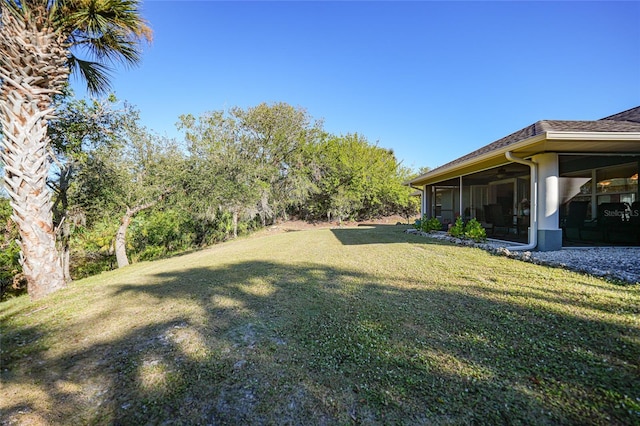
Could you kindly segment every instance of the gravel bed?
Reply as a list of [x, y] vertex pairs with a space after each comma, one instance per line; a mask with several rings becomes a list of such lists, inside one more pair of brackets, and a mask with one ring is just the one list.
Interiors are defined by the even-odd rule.
[[507, 244], [518, 245], [507, 242], [488, 239], [485, 243], [476, 243], [470, 240], [464, 240], [452, 237], [444, 232], [437, 232], [427, 233], [418, 231], [414, 229], [410, 229], [405, 232], [432, 238], [446, 240], [457, 244], [482, 248], [492, 253], [533, 263], [562, 268], [589, 274], [615, 281], [633, 284], [640, 284], [640, 247], [600, 247], [578, 248], [566, 248], [556, 251], [523, 251], [507, 250]]

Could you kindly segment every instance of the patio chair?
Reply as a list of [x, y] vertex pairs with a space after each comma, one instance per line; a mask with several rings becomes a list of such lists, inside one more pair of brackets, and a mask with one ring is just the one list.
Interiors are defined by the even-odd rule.
[[628, 204], [620, 202], [611, 202], [609, 203], [602, 203], [598, 205], [598, 211], [597, 222], [599, 230], [602, 232], [604, 241], [607, 242], [612, 242], [612, 236], [618, 236], [620, 240], [626, 240], [627, 239], [632, 228], [629, 215], [630, 211], [630, 207]]
[[491, 226], [491, 234], [495, 236], [500, 228], [505, 231], [500, 235], [507, 235], [509, 231], [513, 226], [513, 224], [509, 222], [504, 214], [502, 209], [502, 205], [498, 204], [492, 204], [484, 206], [486, 220]]
[[530, 216], [528, 215], [522, 215], [517, 218], [517, 233], [519, 237], [523, 232], [526, 235], [530, 226]]
[[568, 214], [565, 218], [564, 225], [562, 228], [564, 237], [567, 241], [571, 241], [568, 235], [567, 229], [576, 229], [578, 237], [578, 241], [582, 239], [582, 231], [585, 227], [585, 222], [589, 206], [589, 201], [571, 201], [569, 204], [569, 209]]

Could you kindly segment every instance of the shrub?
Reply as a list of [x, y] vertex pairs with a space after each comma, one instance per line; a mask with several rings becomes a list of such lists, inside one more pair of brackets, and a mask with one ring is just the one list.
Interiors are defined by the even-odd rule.
[[442, 225], [440, 221], [436, 218], [430, 218], [426, 223], [426, 232], [438, 231], [442, 229]]
[[26, 290], [26, 286], [17, 285], [23, 281], [20, 279], [21, 273], [21, 266], [19, 262], [20, 256], [20, 249], [18, 243], [14, 240], [12, 241], [3, 241], [0, 245], [0, 301], [12, 296], [16, 296], [21, 294]]
[[453, 226], [449, 229], [448, 234], [454, 237], [461, 238], [465, 236], [465, 226], [463, 221], [461, 217], [459, 216], [456, 220]]
[[0, 300], [21, 294], [26, 290], [26, 286], [23, 285], [24, 281], [22, 278], [22, 268], [20, 264], [20, 247], [17, 242], [20, 238], [17, 226], [13, 222], [11, 218], [12, 210], [8, 199], [0, 197]]
[[416, 229], [425, 232], [431, 232], [439, 230], [442, 228], [442, 224], [440, 222], [437, 218], [429, 218], [425, 215], [420, 219], [416, 220], [413, 226]]
[[147, 245], [141, 252], [136, 254], [133, 260], [138, 261], [153, 260], [161, 258], [167, 255], [167, 250], [164, 246], [152, 245]]
[[478, 221], [474, 217], [465, 225], [464, 236], [473, 240], [476, 242], [481, 242], [486, 240], [486, 231]]
[[187, 250], [195, 245], [196, 235], [193, 222], [189, 214], [181, 210], [175, 209], [167, 209], [144, 212], [135, 217], [130, 227], [127, 239], [132, 260], [151, 260], [163, 257], [170, 254]]
[[448, 232], [451, 236], [464, 239], [471, 239], [476, 242], [481, 242], [486, 240], [486, 232], [480, 223], [475, 218], [470, 220], [465, 225], [461, 217], [458, 217], [454, 225], [450, 228]]
[[78, 279], [97, 274], [101, 272], [113, 269], [115, 263], [114, 248], [113, 244], [116, 231], [118, 227], [118, 221], [110, 218], [106, 218], [96, 222], [90, 228], [79, 226], [74, 227], [71, 237], [70, 245], [71, 253], [70, 271], [73, 279]]

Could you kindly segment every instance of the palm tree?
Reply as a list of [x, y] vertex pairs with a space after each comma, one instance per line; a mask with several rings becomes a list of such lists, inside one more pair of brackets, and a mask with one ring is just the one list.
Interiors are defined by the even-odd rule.
[[5, 185], [10, 197], [14, 220], [20, 230], [23, 272], [28, 282], [29, 295], [35, 300], [66, 286], [59, 254], [56, 248], [52, 215], [51, 194], [46, 187], [50, 164], [47, 128], [49, 120], [55, 119], [53, 96], [60, 93], [67, 84], [71, 73], [79, 73], [92, 93], [100, 93], [108, 90], [110, 65], [118, 62], [130, 65], [136, 64], [140, 58], [140, 41], [151, 39], [151, 31], [140, 15], [138, 0], [0, 0], [0, 125], [2, 132], [0, 143], [0, 156], [5, 168]]

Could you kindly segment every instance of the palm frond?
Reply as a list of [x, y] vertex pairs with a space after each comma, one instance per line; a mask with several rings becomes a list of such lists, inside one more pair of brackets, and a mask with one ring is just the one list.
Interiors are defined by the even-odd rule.
[[140, 46], [143, 40], [151, 41], [151, 32], [145, 20], [141, 17], [139, 9], [139, 0], [69, 0], [81, 3], [83, 7], [76, 7], [64, 15], [64, 23], [72, 29], [69, 35], [70, 46], [79, 46], [94, 59], [98, 62], [120, 63], [127, 65], [136, 65], [140, 60]]
[[[59, 13], [60, 25], [68, 29], [67, 40], [69, 48], [73, 50], [74, 60], [78, 65], [77, 69], [83, 77], [87, 79], [89, 90], [93, 92], [104, 92], [108, 86], [99, 89], [98, 85], [108, 83], [110, 64], [123, 64], [131, 67], [140, 61], [141, 45], [144, 40], [151, 41], [151, 31], [146, 22], [142, 17], [139, 8], [140, 0], [54, 0], [63, 3]], [[78, 56], [85, 57], [84, 61], [78, 63]]]
[[100, 37], [91, 37], [84, 34], [78, 34], [74, 35], [74, 39], [73, 46], [82, 50], [98, 62], [119, 63], [126, 65], [132, 65], [137, 64], [140, 60], [140, 53], [136, 41], [129, 38], [125, 35], [114, 31], [110, 31], [101, 35]]
[[0, 14], [6, 13], [14, 15], [16, 19], [36, 23], [37, 28], [55, 32], [63, 41], [61, 47], [66, 51], [68, 64], [78, 77], [86, 79], [89, 90], [93, 93], [102, 93], [108, 90], [110, 77], [109, 72], [112, 64], [123, 64], [129, 66], [137, 64], [140, 60], [141, 46], [144, 41], [151, 41], [151, 30], [141, 14], [140, 9], [141, 0], [0, 0]]
[[107, 93], [110, 88], [110, 71], [109, 67], [101, 63], [88, 61], [80, 59], [73, 55], [68, 58], [68, 64], [73, 74], [79, 73], [82, 78], [86, 81], [89, 92], [95, 95], [99, 95]]
[[29, 12], [29, 8], [27, 5], [23, 6], [20, 1], [16, 0], [0, 0], [0, 16], [5, 13], [10, 16], [12, 16], [16, 19], [20, 20]]
[[74, 0], [77, 2], [82, 3], [82, 7], [76, 7], [72, 10], [68, 11], [64, 19], [65, 23], [69, 25], [73, 28], [84, 32], [90, 36], [95, 38], [112, 31], [128, 35], [131, 39], [151, 41], [151, 32], [146, 21], [141, 16], [139, 5], [140, 0]]

